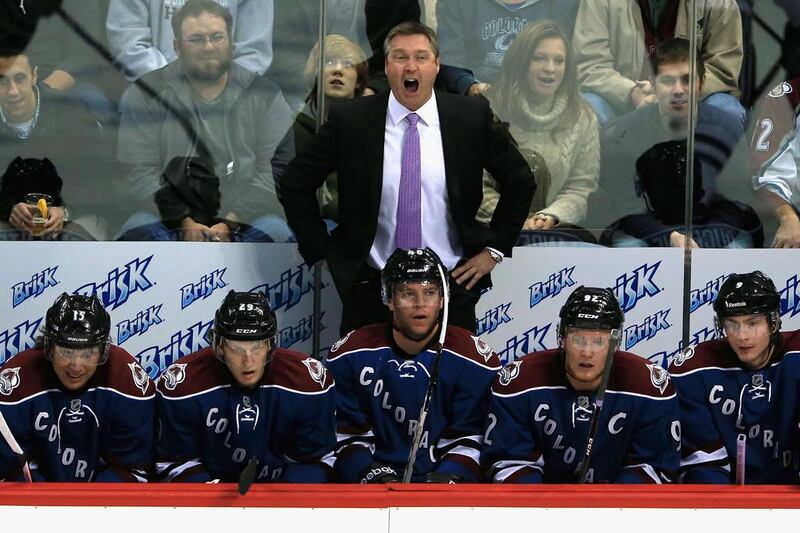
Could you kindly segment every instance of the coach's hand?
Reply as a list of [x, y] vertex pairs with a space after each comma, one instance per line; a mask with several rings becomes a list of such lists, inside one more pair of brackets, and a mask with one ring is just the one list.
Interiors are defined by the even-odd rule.
[[483, 250], [452, 271], [452, 275], [458, 285], [464, 285], [467, 290], [472, 289], [479, 280], [485, 275], [491, 272], [497, 263], [495, 261], [487, 249]]

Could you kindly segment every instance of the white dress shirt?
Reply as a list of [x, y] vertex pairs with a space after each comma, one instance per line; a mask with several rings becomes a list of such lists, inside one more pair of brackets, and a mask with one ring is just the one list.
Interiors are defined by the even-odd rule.
[[[437, 253], [448, 270], [452, 270], [464, 255], [451, 214], [447, 187], [438, 109], [435, 94], [415, 112], [420, 118], [417, 127], [419, 131], [421, 158], [421, 211], [422, 247], [429, 247]], [[382, 188], [376, 235], [367, 262], [373, 268], [381, 270], [395, 248], [395, 228], [402, 160], [403, 138], [409, 123], [404, 119], [412, 111], [401, 105], [392, 92], [389, 97], [385, 126]]]

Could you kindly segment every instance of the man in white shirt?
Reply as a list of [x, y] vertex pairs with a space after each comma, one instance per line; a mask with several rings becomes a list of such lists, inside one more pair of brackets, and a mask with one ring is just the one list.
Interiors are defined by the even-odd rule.
[[[290, 225], [297, 237], [300, 252], [309, 264], [326, 259], [343, 303], [341, 334], [367, 324], [386, 320], [386, 310], [379, 297], [379, 273], [393, 249], [431, 247], [442, 259], [452, 276], [450, 323], [475, 331], [475, 305], [482, 290], [490, 286], [489, 272], [510, 253], [524, 221], [535, 187], [535, 178], [504, 126], [495, 120], [486, 101], [432, 91], [439, 68], [439, 56], [435, 33], [422, 23], [405, 22], [390, 31], [385, 42], [385, 69], [391, 90], [371, 97], [350, 100], [333, 106], [326, 123], [315, 138], [311, 149], [291, 162], [277, 189]], [[315, 193], [333, 169], [339, 174], [340, 225], [329, 235], [320, 214]], [[489, 227], [480, 225], [474, 218], [482, 198], [481, 180], [484, 168], [499, 176], [502, 196]], [[413, 123], [413, 142], [408, 135]]]

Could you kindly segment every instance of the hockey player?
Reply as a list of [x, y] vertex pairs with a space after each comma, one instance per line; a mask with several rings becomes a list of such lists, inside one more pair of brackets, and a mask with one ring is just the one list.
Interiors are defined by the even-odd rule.
[[[611, 330], [621, 330], [624, 317], [612, 290], [580, 286], [569, 296], [559, 315], [559, 348], [527, 355], [505, 366], [493, 384], [490, 411], [482, 456], [490, 481], [508, 483], [665, 483], [678, 469], [679, 426], [676, 396], [668, 374], [663, 368], [631, 353], [617, 351]], [[590, 437], [594, 441], [583, 479], [580, 475]], [[609, 372], [605, 388], [604, 371]]]
[[173, 482], [238, 481], [247, 465], [255, 465], [255, 482], [326, 482], [333, 460], [333, 450], [335, 445], [334, 392], [333, 381], [319, 361], [300, 353], [279, 348], [276, 344], [277, 320], [264, 294], [230, 291], [215, 314], [210, 347], [180, 359], [164, 371], [157, 383], [160, 430], [156, 468], [160, 479]]
[[500, 366], [499, 360], [488, 345], [462, 328], [448, 326], [438, 366], [434, 364], [438, 354], [433, 346], [439, 337], [446, 282], [440, 274], [441, 261], [433, 251], [426, 249], [394, 250], [381, 274], [382, 298], [391, 311], [392, 321], [363, 327], [352, 332], [332, 346], [327, 364], [336, 381], [337, 420], [339, 441], [335, 471], [337, 480], [354, 483], [379, 483], [397, 481], [403, 476], [424, 398], [432, 375], [438, 376], [412, 472], [411, 482], [446, 482], [477, 481], [479, 474], [479, 453], [488, 402], [489, 387]]
[[731, 483], [750, 484], [797, 483], [798, 457], [798, 408], [800, 385], [800, 336], [797, 332], [780, 333], [780, 297], [772, 281], [758, 270], [747, 274], [733, 274], [722, 284], [714, 304], [717, 332], [721, 339], [704, 342], [676, 357], [670, 368], [679, 396], [683, 431], [681, 477], [684, 483]]
[[[0, 410], [12, 434], [24, 453], [35, 481], [94, 481], [113, 482], [122, 481], [145, 482], [152, 469], [155, 408], [155, 387], [147, 374], [133, 357], [124, 350], [109, 343], [110, 317], [96, 296], [67, 295], [63, 293], [46, 313], [44, 333], [36, 348], [22, 352], [9, 360], [0, 369]], [[17, 457], [3, 452], [4, 446], [0, 448], [0, 478], [20, 480], [20, 466]]]

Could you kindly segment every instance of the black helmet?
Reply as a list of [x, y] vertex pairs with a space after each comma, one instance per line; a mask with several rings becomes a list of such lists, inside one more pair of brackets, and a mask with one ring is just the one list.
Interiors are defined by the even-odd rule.
[[44, 336], [45, 352], [50, 358], [53, 345], [63, 346], [69, 348], [85, 348], [95, 346], [100, 346], [101, 350], [100, 364], [107, 360], [110, 344], [109, 335], [111, 323], [109, 314], [104, 308], [97, 296], [71, 295], [63, 292], [46, 312]]
[[559, 341], [564, 340], [567, 327], [597, 330], [609, 330], [620, 329], [624, 321], [624, 316], [617, 300], [611, 289], [605, 288], [578, 286], [567, 299], [559, 314]]
[[231, 290], [226, 296], [216, 313], [213, 327], [215, 336], [217, 340], [224, 338], [232, 340], [252, 340], [273, 339], [277, 333], [277, 323], [276, 316], [263, 292], [256, 293], [246, 292], [236, 292]]
[[739, 274], [734, 273], [727, 278], [720, 288], [718, 295], [713, 304], [717, 323], [718, 333], [722, 334], [721, 321], [727, 317], [758, 314], [766, 314], [772, 332], [777, 332], [780, 328], [780, 296], [772, 280], [760, 271], [757, 270], [749, 273]]
[[391, 255], [381, 273], [381, 287], [383, 304], [388, 304], [392, 297], [392, 289], [395, 284], [411, 282], [434, 282], [441, 287], [442, 279], [439, 269], [440, 265], [445, 273], [445, 286], [442, 290], [449, 290], [446, 270], [437, 254], [429, 248], [421, 249], [401, 249], [397, 248]]

